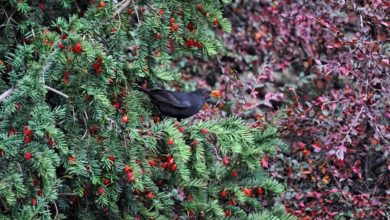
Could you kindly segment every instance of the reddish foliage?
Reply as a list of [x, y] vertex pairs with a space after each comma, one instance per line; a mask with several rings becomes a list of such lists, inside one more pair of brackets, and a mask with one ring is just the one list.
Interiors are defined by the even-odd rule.
[[[286, 115], [277, 122], [291, 146], [291, 152], [280, 160], [259, 158], [261, 165], [270, 171], [274, 177], [287, 180], [289, 189], [285, 196], [284, 203], [289, 211], [301, 218], [309, 218], [326, 219], [343, 216], [354, 218], [373, 219], [384, 218], [390, 199], [390, 156], [390, 100], [389, 22], [386, 13], [390, 8], [389, 4], [382, 0], [353, 2], [341, 1], [322, 2], [314, 1], [237, 1], [227, 11], [233, 23], [233, 34], [223, 37], [230, 53], [221, 58], [218, 66], [214, 63], [205, 63], [196, 72], [204, 72], [208, 69], [222, 74], [216, 78], [205, 73], [206, 81], [199, 81], [198, 86], [205, 84], [220, 85], [222, 101], [200, 113], [198, 117], [209, 114], [222, 114], [219, 107], [229, 114], [255, 119], [253, 127], [260, 127], [276, 112]], [[196, 60], [189, 58], [188, 65], [193, 67]], [[282, 112], [277, 111], [281, 105], [286, 107]], [[238, 172], [234, 170], [231, 176], [236, 176]]]

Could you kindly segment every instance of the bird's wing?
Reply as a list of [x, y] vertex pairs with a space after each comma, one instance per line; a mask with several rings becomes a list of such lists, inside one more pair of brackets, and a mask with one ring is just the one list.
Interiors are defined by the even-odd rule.
[[151, 90], [153, 91], [149, 91], [149, 95], [153, 101], [160, 102], [158, 103], [170, 105], [177, 108], [186, 108], [191, 107], [191, 105], [190, 101], [186, 100], [184, 100], [182, 101], [170, 93], [164, 90]]

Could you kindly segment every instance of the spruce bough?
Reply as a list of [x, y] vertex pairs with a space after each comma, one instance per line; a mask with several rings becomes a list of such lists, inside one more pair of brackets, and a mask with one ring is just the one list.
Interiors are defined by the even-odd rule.
[[[277, 136], [277, 130], [272, 128], [262, 131], [250, 127], [242, 120], [234, 117], [201, 121], [184, 120], [180, 125], [168, 118], [157, 123], [151, 116], [151, 105], [148, 98], [133, 85], [145, 79], [152, 83], [168, 83], [180, 79], [178, 71], [170, 65], [173, 58], [183, 56], [213, 56], [223, 47], [212, 32], [217, 28], [230, 32], [230, 23], [222, 15], [220, 1], [157, 1], [150, 2], [125, 0], [119, 3], [104, 1], [97, 2], [64, 0], [52, 2], [2, 0], [1, 20], [5, 22], [0, 30], [0, 89], [4, 92], [1, 96], [0, 129], [0, 199], [0, 218], [29, 219], [77, 218], [82, 219], [106, 218], [115, 219], [216, 219], [230, 218], [245, 219], [292, 219], [278, 203], [273, 204], [273, 197], [284, 190], [283, 185], [269, 178], [258, 161], [265, 154], [275, 154], [277, 148], [286, 146]], [[265, 200], [269, 205], [263, 206]]]

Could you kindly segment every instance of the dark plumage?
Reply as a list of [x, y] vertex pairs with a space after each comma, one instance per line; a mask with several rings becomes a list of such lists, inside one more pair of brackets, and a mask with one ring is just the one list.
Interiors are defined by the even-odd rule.
[[198, 113], [206, 101], [210, 98], [211, 91], [204, 89], [198, 89], [192, 92], [182, 92], [168, 91], [163, 89], [159, 89], [147, 90], [142, 89], [150, 98], [153, 104], [156, 105], [162, 115], [176, 118], [180, 121], [182, 119], [190, 117]]

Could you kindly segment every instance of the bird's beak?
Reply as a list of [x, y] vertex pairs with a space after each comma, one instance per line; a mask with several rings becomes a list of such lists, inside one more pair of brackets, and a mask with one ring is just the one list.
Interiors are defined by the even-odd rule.
[[219, 90], [215, 90], [211, 92], [210, 92], [212, 97], [219, 98], [221, 97], [221, 92]]

